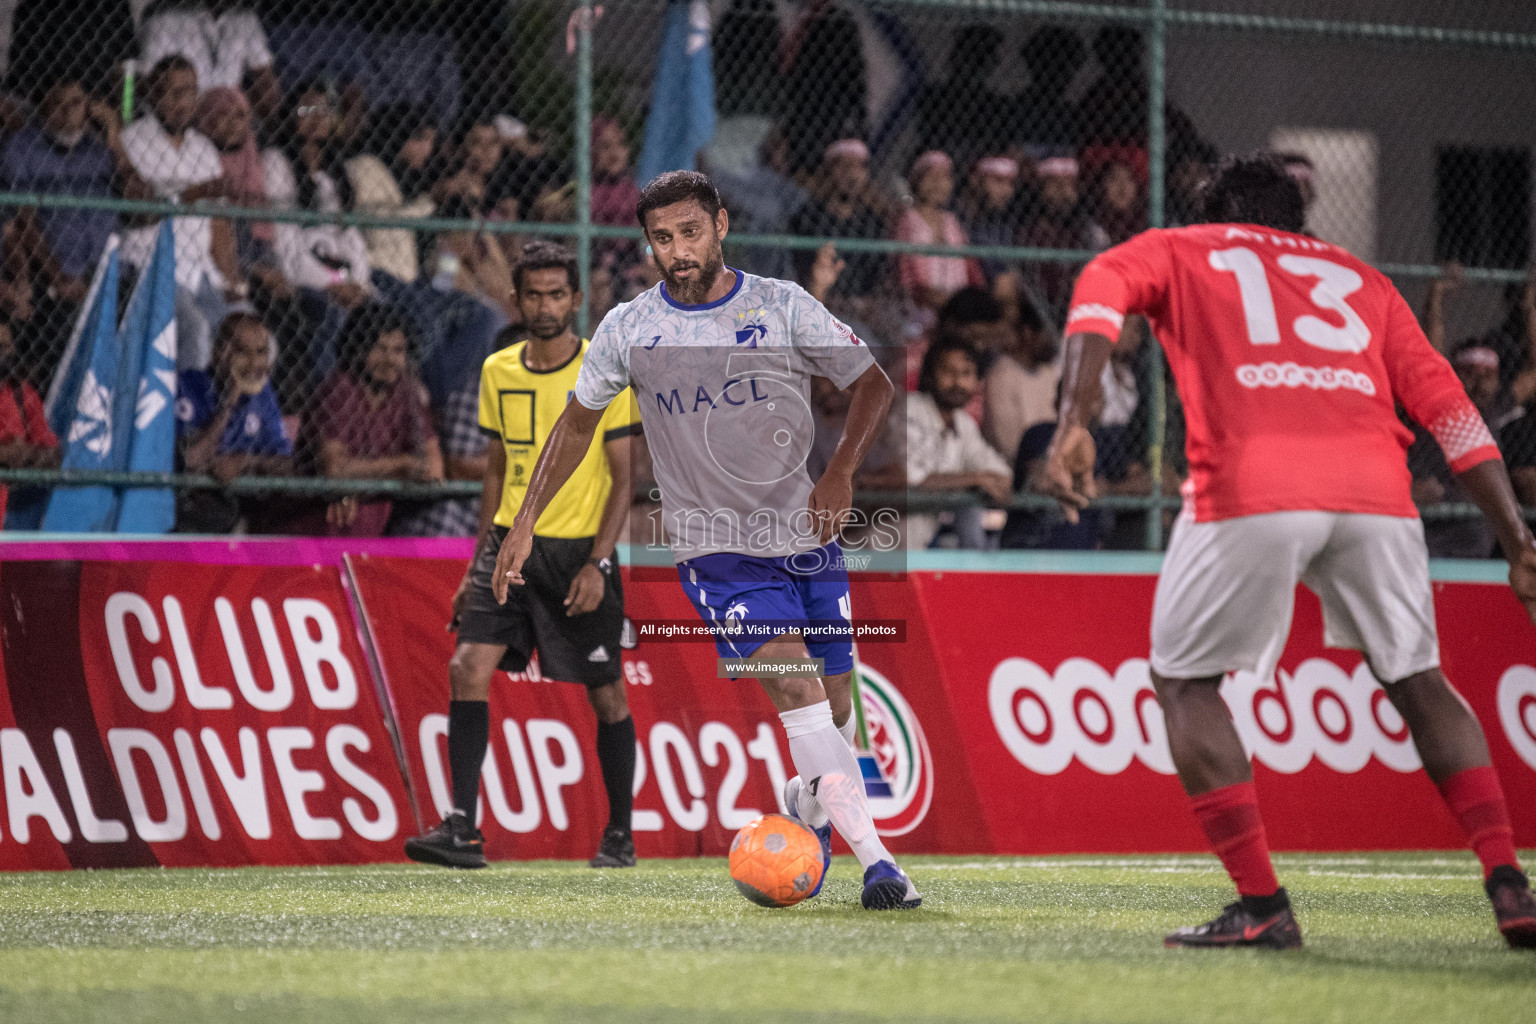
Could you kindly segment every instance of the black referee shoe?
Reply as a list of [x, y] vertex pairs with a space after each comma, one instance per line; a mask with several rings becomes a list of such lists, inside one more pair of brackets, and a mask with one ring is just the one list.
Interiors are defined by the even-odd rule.
[[483, 837], [463, 813], [449, 813], [436, 828], [422, 836], [408, 838], [404, 845], [406, 855], [416, 862], [466, 869], [484, 868], [487, 862], [483, 852]]
[[632, 834], [627, 831], [616, 828], [607, 828], [603, 834], [598, 851], [589, 862], [589, 866], [595, 868], [617, 868], [634, 867], [636, 863], [635, 849]]
[[1511, 948], [1536, 949], [1536, 901], [1533, 897], [1526, 875], [1512, 866], [1499, 866], [1494, 869], [1484, 884], [1494, 910], [1498, 928]]
[[[1266, 916], [1254, 915], [1240, 900], [1226, 906], [1221, 915], [1207, 923], [1179, 929], [1164, 938], [1165, 946], [1205, 948], [1254, 947], [1277, 949], [1298, 949], [1303, 945], [1300, 929], [1288, 900], [1281, 909]], [[1277, 893], [1283, 897], [1284, 888]]]

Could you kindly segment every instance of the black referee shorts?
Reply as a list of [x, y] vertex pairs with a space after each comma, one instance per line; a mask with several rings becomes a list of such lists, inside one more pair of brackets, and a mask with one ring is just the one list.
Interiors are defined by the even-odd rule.
[[531, 553], [523, 568], [524, 586], [509, 585], [506, 605], [497, 604], [491, 582], [499, 550], [508, 530], [494, 525], [478, 546], [457, 633], [459, 643], [502, 645], [508, 648], [498, 667], [511, 673], [524, 670], [536, 649], [542, 677], [597, 687], [614, 683], [621, 677], [621, 635], [624, 616], [622, 590], [616, 564], [606, 577], [604, 596], [596, 609], [583, 615], [567, 616], [564, 602], [573, 579], [590, 557], [593, 538], [564, 539], [534, 536]]

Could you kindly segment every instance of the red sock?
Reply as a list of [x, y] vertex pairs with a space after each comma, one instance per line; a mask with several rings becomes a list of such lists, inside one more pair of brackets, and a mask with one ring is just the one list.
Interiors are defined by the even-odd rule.
[[1485, 880], [1495, 867], [1506, 865], [1518, 867], [1511, 825], [1504, 796], [1496, 773], [1491, 766], [1480, 766], [1458, 772], [1439, 783], [1438, 787], [1446, 803], [1458, 821], [1483, 867]]
[[1234, 881], [1241, 896], [1271, 896], [1279, 890], [1279, 884], [1270, 859], [1264, 827], [1257, 803], [1256, 789], [1251, 781], [1223, 787], [1191, 798], [1192, 808], [1213, 849]]

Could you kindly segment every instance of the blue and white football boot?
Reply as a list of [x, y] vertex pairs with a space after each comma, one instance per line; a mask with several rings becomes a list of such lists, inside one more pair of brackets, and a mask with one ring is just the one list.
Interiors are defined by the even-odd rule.
[[864, 873], [864, 886], [861, 901], [864, 908], [870, 910], [888, 910], [911, 909], [921, 906], [922, 898], [907, 875], [891, 861], [882, 860], [870, 865]]

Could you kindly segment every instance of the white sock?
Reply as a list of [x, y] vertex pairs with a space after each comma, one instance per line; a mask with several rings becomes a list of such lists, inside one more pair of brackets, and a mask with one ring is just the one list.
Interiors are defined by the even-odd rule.
[[796, 769], [839, 833], [850, 846], [864, 869], [881, 860], [894, 861], [877, 835], [866, 798], [861, 774], [852, 750], [833, 722], [829, 702], [823, 701], [810, 706], [783, 712], [779, 716], [785, 728], [792, 759]]
[[857, 724], [856, 717], [851, 710], [848, 719], [840, 726], [836, 726], [839, 732], [850, 747], [857, 748]]

